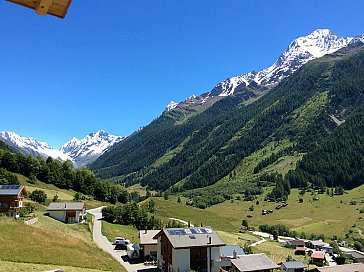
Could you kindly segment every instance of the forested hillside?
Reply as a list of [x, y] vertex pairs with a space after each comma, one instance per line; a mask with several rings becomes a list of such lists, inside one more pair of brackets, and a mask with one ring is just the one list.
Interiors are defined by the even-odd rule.
[[102, 201], [106, 201], [114, 203], [118, 202], [126, 202], [127, 198], [127, 191], [119, 185], [115, 185], [107, 182], [97, 181], [94, 174], [89, 169], [85, 168], [78, 170], [75, 169], [73, 163], [69, 161], [62, 162], [58, 160], [54, 160], [50, 157], [45, 161], [43, 157], [39, 156], [35, 158], [18, 153], [12, 153], [6, 145], [0, 141], [0, 184], [18, 184], [17, 176], [12, 173], [19, 173], [29, 178], [29, 182], [33, 182], [37, 179], [43, 182], [53, 184], [60, 188], [68, 189], [72, 189], [83, 194], [92, 195], [97, 199]]
[[[350, 126], [359, 118], [364, 96], [364, 44], [356, 43], [333, 54], [310, 62], [258, 100], [247, 105], [239, 94], [222, 99], [206, 110], [181, 123], [176, 122], [170, 115], [164, 114], [142, 130], [115, 146], [92, 166], [97, 176], [104, 178], [117, 177], [116, 180], [127, 184], [140, 183], [154, 189], [165, 190], [172, 187], [176, 191], [183, 191], [212, 185], [229, 176], [231, 181], [232, 174], [248, 157], [274, 143], [279, 147], [282, 142], [290, 143], [283, 149], [273, 150], [272, 154], [255, 161], [251, 171], [251, 175], [244, 180], [253, 182], [263, 180], [269, 167], [283, 157], [288, 157], [294, 154], [308, 153], [300, 164], [298, 172], [291, 172], [288, 176], [293, 186], [299, 185], [293, 179], [300, 173], [306, 176], [311, 175], [325, 181], [327, 185], [344, 184], [334, 180], [325, 172], [336, 175], [326, 167], [319, 178], [317, 174], [325, 164], [314, 161], [319, 158], [318, 154], [322, 154], [322, 161], [334, 161], [337, 167], [342, 156], [359, 159], [361, 152], [353, 148], [361, 139], [357, 134], [363, 135], [361, 123]], [[360, 160], [355, 162], [348, 160], [343, 175], [340, 169], [336, 176], [345, 176], [345, 171], [351, 172], [344, 183], [351, 183], [347, 187], [352, 187], [361, 184], [362, 170], [352, 171], [353, 169], [361, 166]], [[350, 141], [351, 150], [333, 159], [324, 158], [325, 150], [335, 145], [330, 144], [338, 138], [347, 142], [337, 143], [340, 147]], [[354, 134], [350, 137], [341, 137], [342, 134]], [[333, 153], [326, 152], [328, 157]]]

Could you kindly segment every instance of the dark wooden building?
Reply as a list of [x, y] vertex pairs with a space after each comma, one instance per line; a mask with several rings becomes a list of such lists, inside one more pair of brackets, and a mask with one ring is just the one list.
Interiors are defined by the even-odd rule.
[[20, 185], [0, 185], [0, 213], [4, 213], [12, 217], [18, 218], [19, 216], [19, 210], [23, 207], [23, 203], [24, 197], [27, 193], [27, 192], [24, 186]]

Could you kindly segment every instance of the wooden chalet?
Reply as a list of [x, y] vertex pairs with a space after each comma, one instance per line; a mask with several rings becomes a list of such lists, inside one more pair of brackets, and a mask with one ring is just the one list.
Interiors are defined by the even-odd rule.
[[47, 14], [58, 17], [63, 19], [66, 15], [71, 4], [72, 0], [6, 0], [6, 1], [23, 6], [29, 8], [33, 9], [35, 10], [37, 14], [44, 16], [48, 15]]
[[207, 271], [216, 272], [220, 270], [220, 266], [213, 266], [215, 259], [220, 259], [220, 247], [226, 245], [221, 239], [211, 228], [206, 227], [200, 228], [188, 228], [166, 229], [161, 230], [153, 239], [157, 239], [157, 260], [159, 269], [165, 269], [162, 271], [186, 271], [190, 270], [199, 271]]
[[321, 252], [317, 251], [315, 252], [313, 252], [310, 257], [311, 257], [311, 263], [316, 265], [319, 266], [324, 266], [325, 260], [325, 252]]
[[24, 186], [20, 185], [0, 185], [0, 213], [4, 213], [9, 216], [17, 218], [19, 218], [19, 210], [23, 207], [23, 203], [24, 197], [27, 193], [27, 192]]

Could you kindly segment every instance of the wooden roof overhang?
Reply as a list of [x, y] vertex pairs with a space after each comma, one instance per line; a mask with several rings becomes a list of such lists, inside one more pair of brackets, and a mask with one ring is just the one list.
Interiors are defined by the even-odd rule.
[[61, 18], [65, 17], [71, 4], [72, 0], [6, 0], [6, 1], [26, 7], [30, 8], [35, 10], [37, 14], [44, 16], [48, 14], [51, 15]]

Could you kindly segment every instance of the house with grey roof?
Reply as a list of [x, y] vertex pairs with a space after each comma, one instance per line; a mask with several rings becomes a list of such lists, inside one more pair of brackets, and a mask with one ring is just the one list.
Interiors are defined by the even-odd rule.
[[24, 197], [27, 193], [25, 186], [19, 185], [0, 185], [0, 213], [2, 213], [12, 217], [19, 218], [19, 212], [22, 207], [23, 207], [23, 203]]
[[50, 203], [47, 209], [49, 216], [57, 220], [67, 223], [78, 223], [82, 221], [84, 216], [86, 212], [86, 207], [85, 203], [81, 202], [53, 202], [51, 203]]
[[364, 253], [363, 253], [359, 251], [352, 251], [347, 254], [348, 256], [349, 254], [349, 258], [353, 259], [355, 263], [364, 263]]
[[232, 266], [232, 271], [237, 272], [271, 272], [275, 269], [279, 269], [280, 267], [264, 254], [251, 254], [247, 255], [241, 256], [239, 258], [231, 260]]
[[140, 230], [139, 233], [140, 243], [140, 247], [142, 250], [143, 254], [146, 259], [150, 259], [157, 260], [157, 239], [153, 238], [161, 231], [159, 230]]
[[216, 272], [220, 270], [220, 266], [214, 265], [214, 260], [220, 260], [220, 247], [226, 245], [217, 234], [210, 227], [195, 227], [193, 228], [183, 228], [163, 229], [153, 238], [157, 239], [157, 260], [158, 268], [167, 271], [184, 272], [189, 270], [202, 271]]
[[307, 267], [303, 262], [295, 261], [290, 261], [286, 262], [283, 262], [281, 266], [281, 271], [288, 272], [304, 272], [304, 271]]
[[305, 241], [300, 239], [294, 239], [292, 240], [288, 240], [285, 245], [286, 247], [296, 249], [298, 247], [305, 247]]
[[322, 267], [318, 267], [311, 271], [316, 272], [364, 272], [364, 264], [362, 263], [354, 263], [352, 264], [348, 264], [332, 266]]
[[245, 255], [245, 253], [243, 249], [238, 245], [226, 245], [220, 247], [220, 259], [218, 260], [214, 260], [213, 265], [213, 266], [218, 267], [222, 268], [221, 269], [220, 271], [228, 271], [230, 270], [232, 266], [231, 261], [233, 259], [239, 258], [241, 256]]

